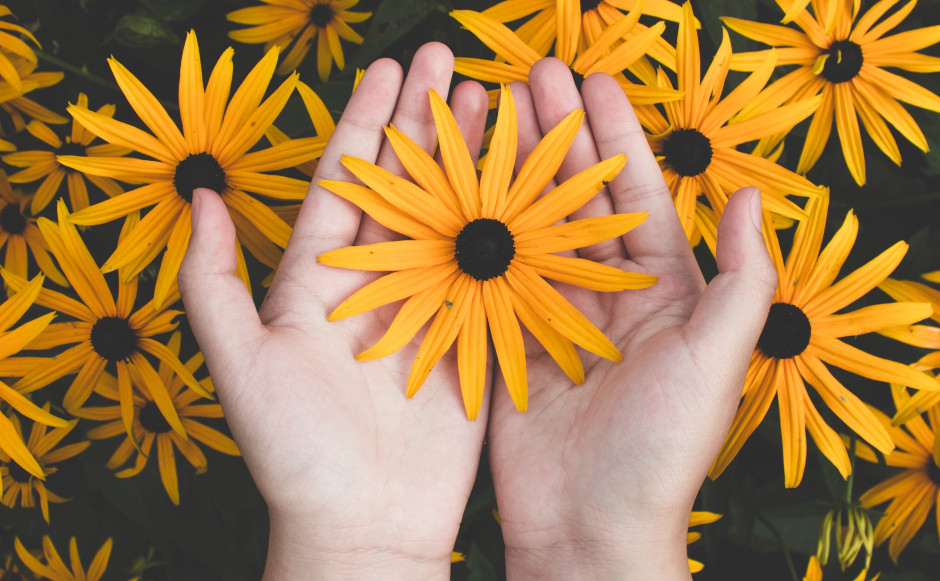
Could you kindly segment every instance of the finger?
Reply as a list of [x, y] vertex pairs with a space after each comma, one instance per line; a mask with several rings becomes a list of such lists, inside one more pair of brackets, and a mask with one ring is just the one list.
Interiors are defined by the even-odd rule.
[[455, 88], [451, 98], [450, 107], [469, 151], [474, 167], [478, 162], [486, 128], [486, 119], [489, 108], [489, 100], [486, 91], [480, 83], [473, 81], [464, 81]]
[[[453, 72], [454, 58], [449, 48], [441, 43], [428, 43], [419, 48], [415, 54], [401, 90], [391, 121], [392, 125], [401, 131], [427, 152], [432, 153], [435, 146], [437, 133], [430, 107], [429, 90], [433, 90], [442, 95], [447, 95]], [[371, 217], [363, 216], [356, 241], [357, 245], [369, 244], [403, 237], [376, 223]], [[396, 175], [410, 179], [390, 143], [386, 140], [381, 147], [377, 160], [377, 165]]]
[[[572, 77], [569, 67], [558, 59], [546, 58], [537, 62], [530, 71], [529, 80], [532, 96], [542, 133], [547, 133], [575, 109], [584, 109], [584, 104]], [[557, 173], [557, 181], [561, 182], [601, 161], [592, 131], [593, 127], [588, 116], [588, 123], [583, 123], [572, 143]], [[568, 218], [573, 219], [610, 215], [615, 211], [608, 189], [604, 188], [595, 196]], [[626, 257], [623, 245], [619, 238], [579, 249], [578, 254], [587, 259], [599, 261]]]
[[381, 59], [370, 66], [352, 95], [321, 158], [311, 185], [297, 217], [292, 234], [269, 292], [267, 303], [289, 289], [281, 289], [281, 281], [288, 280], [301, 283], [307, 293], [312, 290], [326, 302], [349, 293], [347, 288], [336, 288], [335, 281], [321, 275], [327, 267], [317, 264], [315, 258], [326, 251], [353, 244], [359, 230], [362, 213], [356, 206], [317, 185], [320, 180], [337, 180], [359, 182], [340, 162], [341, 156], [347, 155], [375, 162], [384, 138], [384, 127], [392, 116], [402, 82], [402, 70], [394, 60]]
[[[517, 155], [514, 164], [514, 170], [517, 175], [526, 160], [544, 136], [540, 127], [531, 91], [527, 83], [513, 82], [510, 87], [516, 105], [518, 138], [517, 145]], [[558, 184], [553, 178], [546, 188], [546, 192], [552, 189]]]
[[694, 262], [692, 253], [678, 218], [671, 194], [666, 184], [659, 166], [650, 148], [643, 130], [620, 85], [609, 75], [599, 73], [590, 75], [582, 85], [585, 106], [600, 156], [605, 159], [617, 153], [624, 153], [627, 157], [626, 166], [609, 185], [616, 213], [625, 213], [649, 211], [647, 222], [622, 237], [630, 259], [642, 264], [644, 258], [683, 258]]
[[[192, 200], [192, 235], [178, 275], [179, 287], [188, 320], [213, 376], [218, 372], [227, 373], [240, 362], [246, 360], [248, 346], [259, 343], [266, 331], [260, 320], [251, 296], [243, 281], [236, 273], [236, 248], [235, 229], [224, 203], [218, 195], [209, 189], [195, 189]], [[215, 384], [220, 388], [225, 382], [220, 381]]]
[[761, 204], [759, 191], [754, 188], [743, 188], [730, 197], [718, 227], [717, 262], [719, 273], [706, 287], [685, 329], [687, 339], [698, 360], [707, 363], [708, 369], [721, 370], [714, 384], [723, 390], [715, 396], [729, 404], [727, 409], [733, 412], [733, 404], [740, 395], [747, 366], [766, 320], [777, 283], [776, 270], [769, 256], [761, 232]]

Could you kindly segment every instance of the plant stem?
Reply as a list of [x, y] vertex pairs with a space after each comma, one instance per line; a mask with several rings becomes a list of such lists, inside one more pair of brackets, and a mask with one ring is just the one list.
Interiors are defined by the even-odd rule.
[[45, 61], [74, 75], [117, 93], [122, 94], [120, 87], [115, 83], [102, 78], [94, 74], [73, 65], [57, 57], [37, 49], [33, 50], [39, 60]]
[[800, 581], [800, 578], [797, 572], [791, 556], [790, 552], [783, 539], [782, 536], [772, 523], [762, 515], [758, 514], [757, 516], [757, 520], [767, 527], [777, 540], [781, 547], [793, 581]]

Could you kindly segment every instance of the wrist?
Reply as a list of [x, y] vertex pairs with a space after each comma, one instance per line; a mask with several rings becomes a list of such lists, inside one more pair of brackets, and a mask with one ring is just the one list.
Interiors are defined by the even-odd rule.
[[506, 546], [506, 568], [508, 581], [521, 581], [532, 579], [543, 581], [556, 579], [575, 580], [582, 579], [600, 580], [609, 579], [626, 580], [655, 579], [663, 581], [688, 581], [691, 577], [687, 556], [686, 542], [688, 527], [688, 516], [678, 519], [674, 516], [643, 524], [626, 518], [619, 522], [595, 520], [587, 521], [570, 521], [561, 525], [528, 529], [503, 522], [503, 529]]
[[335, 579], [345, 581], [349, 579], [413, 580], [420, 581], [450, 578], [450, 556], [454, 539], [425, 538], [399, 530], [383, 530], [381, 523], [376, 522], [373, 526], [326, 526], [315, 517], [301, 518], [297, 515], [282, 515], [271, 513], [268, 551], [263, 581], [300, 580], [310, 579], [329, 581]]

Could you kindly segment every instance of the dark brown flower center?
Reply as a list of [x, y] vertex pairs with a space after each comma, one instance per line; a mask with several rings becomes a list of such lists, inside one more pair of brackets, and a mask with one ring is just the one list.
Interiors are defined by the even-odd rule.
[[802, 353], [808, 347], [811, 336], [811, 323], [805, 314], [800, 308], [788, 303], [773, 303], [771, 307], [764, 327], [758, 340], [757, 347], [769, 357], [780, 359], [792, 358]]
[[57, 154], [60, 155], [85, 156], [87, 152], [85, 146], [80, 144], [69, 141], [65, 141], [62, 146], [57, 149]]
[[510, 231], [502, 222], [492, 219], [478, 219], [468, 223], [457, 236], [455, 247], [455, 258], [460, 269], [465, 273], [477, 280], [488, 280], [501, 275], [506, 271], [515, 254], [514, 238]]
[[[940, 487], [940, 468], [931, 456], [928, 460], [927, 467], [927, 472], [929, 477], [934, 484]], [[936, 436], [940, 438], [940, 435]]]
[[825, 62], [822, 72], [823, 77], [832, 83], [842, 83], [852, 80], [859, 72], [863, 63], [863, 54], [860, 46], [854, 42], [848, 40], [834, 41], [827, 52], [828, 56]]
[[178, 163], [174, 176], [173, 183], [178, 193], [186, 202], [191, 203], [193, 190], [197, 188], [208, 188], [220, 194], [227, 186], [225, 179], [225, 173], [215, 158], [206, 152], [191, 154], [185, 159]]
[[318, 3], [310, 10], [310, 18], [314, 25], [321, 28], [325, 27], [333, 19], [335, 12], [331, 5], [327, 4]]
[[150, 401], [140, 409], [139, 416], [139, 420], [142, 426], [148, 431], [155, 434], [166, 433], [172, 429], [155, 403]]
[[90, 333], [92, 346], [95, 352], [103, 358], [111, 362], [124, 361], [137, 350], [137, 332], [131, 328], [127, 319], [119, 317], [104, 317], [95, 322]]
[[25, 217], [22, 213], [18, 205], [14, 203], [8, 203], [0, 212], [0, 227], [5, 232], [16, 235], [21, 234], [25, 229], [27, 225], [27, 221]]
[[33, 476], [18, 464], [14, 461], [12, 461], [7, 464], [9, 474], [13, 480], [19, 483], [28, 483]]
[[668, 166], [684, 177], [692, 177], [703, 173], [710, 165], [713, 151], [709, 139], [696, 129], [681, 129], [673, 132], [664, 140], [662, 153]]

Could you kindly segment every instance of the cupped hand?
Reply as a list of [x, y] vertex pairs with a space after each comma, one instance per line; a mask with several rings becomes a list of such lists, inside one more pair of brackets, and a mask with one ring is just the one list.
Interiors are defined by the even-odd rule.
[[[193, 234], [179, 278], [186, 311], [212, 377], [233, 434], [270, 512], [271, 534], [265, 579], [328, 579], [342, 575], [353, 578], [418, 579], [448, 575], [451, 550], [476, 473], [487, 420], [486, 404], [475, 423], [466, 421], [454, 359], [444, 359], [415, 398], [405, 399], [405, 386], [416, 348], [412, 345], [382, 360], [363, 363], [353, 357], [381, 337], [395, 313], [387, 307], [331, 324], [325, 315], [377, 275], [317, 265], [316, 256], [334, 248], [392, 240], [394, 235], [347, 202], [316, 185], [319, 180], [357, 181], [339, 162], [342, 155], [362, 158], [404, 177], [404, 171], [384, 137], [383, 128], [390, 122], [431, 153], [437, 139], [427, 95], [430, 88], [447, 95], [453, 69], [453, 56], [445, 46], [431, 43], [418, 50], [405, 80], [398, 63], [385, 59], [370, 66], [353, 94], [321, 160], [280, 265], [259, 313], [236, 273], [235, 230], [219, 197], [207, 190], [197, 190], [193, 199]], [[450, 104], [472, 152], [479, 153], [488, 99], [481, 85], [466, 82], [455, 89]]]
[[675, 212], [671, 195], [636, 117], [616, 80], [600, 73], [584, 80], [580, 95], [565, 64], [547, 58], [533, 66], [528, 84], [513, 83], [519, 121], [519, 164], [539, 139], [575, 108], [584, 108], [587, 117], [557, 176], [558, 182], [618, 152], [627, 154], [627, 165], [605, 191], [570, 218], [647, 211], [650, 218], [625, 236], [578, 251], [580, 256], [630, 271], [656, 275], [659, 281], [650, 288], [602, 294], [559, 284], [561, 291], [622, 350], [623, 362], [614, 363], [583, 352], [585, 384], [575, 386], [536, 342], [526, 344], [529, 397], [527, 414], [516, 413], [499, 377], [494, 389], [488, 431], [489, 455], [505, 542], [508, 578], [599, 579], [689, 579], [684, 541], [693, 500], [729, 428], [742, 389], [745, 372], [773, 296], [777, 276], [762, 241], [760, 195], [750, 188], [732, 195], [719, 226], [717, 260], [720, 274], [706, 285]]

